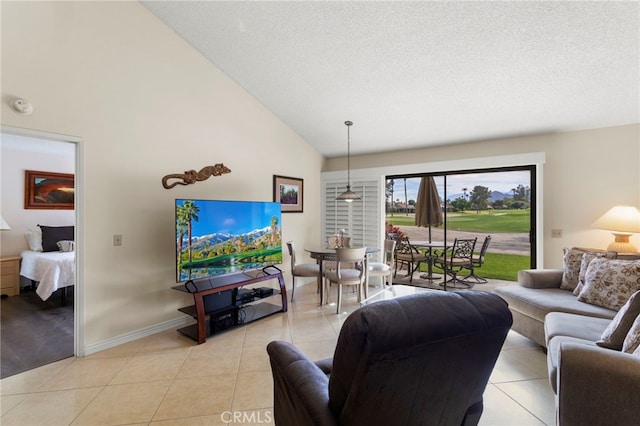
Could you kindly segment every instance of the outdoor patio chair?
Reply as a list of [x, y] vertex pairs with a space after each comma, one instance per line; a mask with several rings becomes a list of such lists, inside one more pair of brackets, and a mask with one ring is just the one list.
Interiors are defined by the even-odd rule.
[[475, 284], [480, 284], [487, 283], [487, 279], [478, 276], [475, 272], [476, 268], [481, 268], [484, 263], [485, 259], [485, 255], [487, 251], [489, 245], [491, 241], [491, 236], [489, 235], [485, 237], [482, 247], [478, 255], [473, 254], [472, 257], [471, 264], [469, 268], [470, 272], [468, 276], [461, 279], [466, 282], [470, 281]]
[[408, 273], [409, 281], [412, 282], [414, 272], [420, 270], [420, 264], [429, 262], [430, 258], [426, 255], [420, 252], [416, 247], [412, 246], [408, 237], [404, 236], [399, 238], [396, 245], [394, 278], [396, 276], [399, 265], [401, 269], [406, 266]]
[[434, 265], [444, 270], [451, 278], [445, 280], [442, 284], [446, 287], [447, 283], [451, 283], [451, 286], [454, 287], [459, 284], [467, 288], [471, 287], [471, 284], [467, 283], [457, 275], [464, 269], [472, 269], [472, 258], [475, 247], [477, 241], [477, 237], [474, 238], [456, 238], [451, 248], [446, 251], [443, 255], [434, 259]]

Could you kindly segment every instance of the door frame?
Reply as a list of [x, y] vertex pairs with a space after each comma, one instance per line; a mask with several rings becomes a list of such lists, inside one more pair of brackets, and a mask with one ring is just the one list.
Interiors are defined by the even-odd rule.
[[36, 130], [6, 126], [0, 126], [0, 134], [6, 134], [74, 144], [75, 150], [74, 156], [75, 166], [74, 212], [75, 216], [75, 223], [74, 228], [76, 245], [75, 256], [74, 301], [74, 353], [75, 357], [84, 356], [84, 302], [84, 252], [85, 248], [84, 239], [84, 202], [84, 140], [80, 137]]

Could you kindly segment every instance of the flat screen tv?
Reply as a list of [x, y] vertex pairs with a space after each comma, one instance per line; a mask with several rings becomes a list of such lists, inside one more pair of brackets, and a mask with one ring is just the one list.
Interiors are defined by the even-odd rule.
[[180, 282], [213, 276], [230, 274], [282, 263], [281, 205], [277, 202], [175, 199], [176, 282]]

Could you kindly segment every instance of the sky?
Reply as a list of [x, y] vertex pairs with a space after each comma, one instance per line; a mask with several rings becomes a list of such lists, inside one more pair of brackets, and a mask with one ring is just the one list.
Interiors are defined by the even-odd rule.
[[[463, 188], [467, 188], [467, 193], [470, 193], [476, 185], [488, 187], [490, 191], [497, 191], [508, 194], [512, 193], [512, 189], [518, 186], [519, 184], [530, 187], [530, 171], [510, 171], [508, 172], [474, 173], [447, 176], [447, 198], [451, 199], [451, 195], [459, 194], [463, 194]], [[407, 190], [407, 200], [417, 200], [417, 194], [420, 182], [420, 178], [409, 178], [406, 180]], [[399, 200], [404, 201], [404, 179], [396, 179], [394, 182], [394, 200]], [[434, 176], [440, 197], [444, 197], [444, 176]]]
[[[193, 200], [199, 208], [198, 216], [200, 220], [192, 222], [192, 236], [198, 236], [207, 235], [217, 232], [237, 235], [270, 226], [272, 215], [278, 217], [280, 227], [282, 223], [279, 203], [271, 202], [220, 201], [214, 200]], [[175, 205], [182, 205], [185, 200], [177, 199]]]

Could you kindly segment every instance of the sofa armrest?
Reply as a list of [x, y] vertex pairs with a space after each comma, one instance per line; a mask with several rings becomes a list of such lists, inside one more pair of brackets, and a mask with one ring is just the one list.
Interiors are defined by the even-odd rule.
[[518, 271], [518, 285], [524, 287], [536, 289], [549, 288], [559, 288], [562, 280], [563, 270], [561, 269], [528, 269]]
[[568, 425], [628, 425], [637, 424], [640, 414], [640, 358], [626, 353], [570, 342], [561, 344], [558, 366], [558, 424], [563, 426]]
[[280, 341], [273, 341], [267, 345], [267, 351], [270, 357], [274, 386], [274, 422], [279, 425], [337, 425], [336, 421], [329, 408], [329, 378], [316, 363], [310, 360], [294, 346], [289, 343]]

